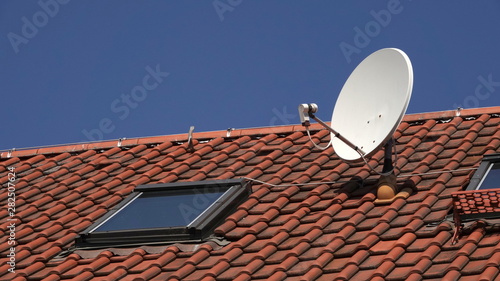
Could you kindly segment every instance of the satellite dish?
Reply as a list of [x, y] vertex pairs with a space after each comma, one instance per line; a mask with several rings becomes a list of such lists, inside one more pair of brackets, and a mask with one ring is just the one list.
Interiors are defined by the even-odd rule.
[[347, 161], [352, 161], [371, 156], [381, 147], [386, 145], [386, 149], [384, 165], [384, 172], [392, 171], [390, 152], [392, 145], [391, 138], [401, 121], [407, 109], [411, 95], [413, 83], [413, 71], [410, 59], [403, 51], [395, 48], [387, 48], [376, 51], [363, 60], [354, 70], [344, 85], [338, 98], [333, 112], [330, 127], [313, 114], [318, 110], [317, 104], [299, 104], [299, 112], [302, 124], [308, 128], [309, 124], [309, 117], [317, 121], [331, 132], [331, 143], [337, 155]]
[[[332, 116], [331, 125], [340, 134], [360, 148], [365, 154], [364, 156], [369, 157], [388, 141], [393, 135], [404, 115], [408, 106], [411, 95], [413, 83], [413, 72], [411, 62], [407, 55], [401, 50], [393, 48], [387, 48], [376, 51], [363, 60], [355, 69], [345, 83], [337, 100]], [[332, 134], [332, 145], [336, 154], [345, 160], [357, 160], [361, 158], [360, 154], [341, 140]]]

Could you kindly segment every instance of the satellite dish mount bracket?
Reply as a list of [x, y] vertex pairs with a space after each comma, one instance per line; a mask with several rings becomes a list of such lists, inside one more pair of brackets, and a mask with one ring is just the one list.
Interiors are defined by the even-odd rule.
[[338, 132], [333, 129], [320, 119], [313, 114], [318, 111], [318, 106], [313, 103], [309, 104], [299, 104], [299, 114], [301, 121], [302, 125], [308, 128], [310, 125], [310, 118], [314, 119], [317, 122], [329, 131], [335, 136], [351, 148], [355, 150], [363, 156], [367, 154], [353, 143], [347, 139]]

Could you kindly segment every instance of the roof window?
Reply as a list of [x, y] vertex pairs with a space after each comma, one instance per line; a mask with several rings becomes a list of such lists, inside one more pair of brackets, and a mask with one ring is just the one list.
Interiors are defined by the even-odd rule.
[[485, 156], [478, 169], [475, 173], [470, 182], [466, 190], [476, 190], [491, 189], [500, 188], [500, 154], [491, 154]]
[[217, 181], [210, 181], [148, 185], [138, 186], [131, 195], [112, 209], [108, 213], [82, 232], [76, 242], [78, 248], [156, 244], [169, 242], [200, 241], [211, 235], [212, 231], [239, 205], [250, 195], [250, 184], [243, 180], [219, 180]]

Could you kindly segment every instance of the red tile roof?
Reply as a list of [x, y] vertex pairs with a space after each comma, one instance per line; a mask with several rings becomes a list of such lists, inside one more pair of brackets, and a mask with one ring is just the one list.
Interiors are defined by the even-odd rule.
[[[308, 140], [302, 125], [234, 130], [228, 138], [226, 131], [194, 133], [194, 152], [187, 152], [187, 134], [123, 140], [119, 148], [116, 141], [70, 145], [6, 152], [0, 154], [0, 280], [248, 280], [253, 279], [296, 280], [492, 280], [500, 278], [500, 233], [499, 228], [480, 222], [465, 228], [455, 245], [450, 242], [456, 226], [450, 217], [453, 207], [452, 194], [464, 188], [485, 154], [500, 153], [500, 107], [461, 111], [458, 117], [455, 111], [407, 115], [395, 134], [398, 157], [396, 174], [399, 188], [410, 188], [410, 196], [400, 196], [388, 203], [376, 201], [376, 174], [360, 162], [347, 163], [338, 158], [331, 148], [324, 151], [316, 150]], [[145, 184], [237, 178], [253, 179], [253, 194], [214, 231], [222, 243], [180, 244], [119, 249], [72, 250], [76, 236], [121, 201], [139, 185]], [[8, 190], [9, 168], [14, 168], [16, 204], [15, 215], [15, 274], [8, 273], [9, 235]], [[314, 141], [326, 144], [329, 138], [328, 132], [315, 125], [312, 129]], [[369, 163], [373, 165], [382, 162], [383, 152], [379, 151]]]

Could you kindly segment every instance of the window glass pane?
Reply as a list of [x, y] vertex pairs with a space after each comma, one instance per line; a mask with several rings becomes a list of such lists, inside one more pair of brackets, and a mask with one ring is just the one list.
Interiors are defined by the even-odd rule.
[[490, 166], [490, 168], [478, 189], [485, 189], [500, 188], [500, 163], [495, 163]]
[[144, 192], [138, 197], [96, 229], [93, 232], [150, 228], [158, 228], [186, 226], [190, 223], [218, 199], [227, 190], [218, 188], [206, 188], [201, 190], [191, 189], [184, 191], [166, 191]]

